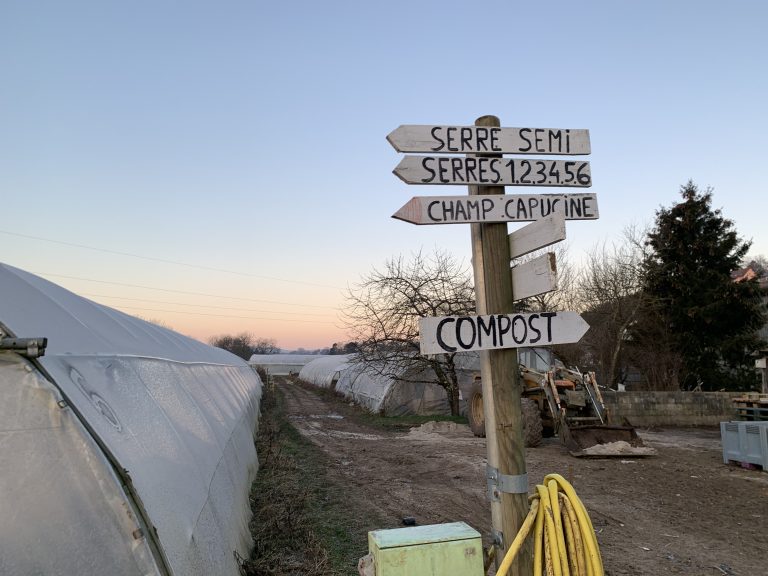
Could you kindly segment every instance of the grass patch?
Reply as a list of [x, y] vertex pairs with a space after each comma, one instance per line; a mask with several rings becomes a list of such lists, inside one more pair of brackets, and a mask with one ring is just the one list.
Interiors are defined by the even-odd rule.
[[356, 573], [356, 560], [367, 552], [367, 531], [374, 528], [376, 518], [368, 518], [358, 509], [353, 509], [345, 495], [345, 487], [334, 484], [327, 474], [328, 465], [326, 456], [292, 427], [286, 418], [281, 393], [274, 387], [265, 387], [257, 443], [260, 465], [259, 471], [251, 492], [251, 505], [254, 515], [251, 526], [255, 547], [251, 556], [243, 565], [246, 576], [344, 576]]

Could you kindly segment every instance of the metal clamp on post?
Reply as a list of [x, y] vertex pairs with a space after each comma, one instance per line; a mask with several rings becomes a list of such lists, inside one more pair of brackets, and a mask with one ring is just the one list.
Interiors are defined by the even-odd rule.
[[487, 465], [486, 470], [487, 486], [488, 490], [487, 495], [490, 502], [497, 502], [501, 500], [501, 493], [520, 494], [528, 494], [528, 477], [527, 473], [522, 475], [509, 475], [501, 474], [498, 469]]
[[0, 337], [0, 350], [11, 350], [29, 358], [36, 358], [44, 355], [47, 344], [47, 338], [22, 338]]

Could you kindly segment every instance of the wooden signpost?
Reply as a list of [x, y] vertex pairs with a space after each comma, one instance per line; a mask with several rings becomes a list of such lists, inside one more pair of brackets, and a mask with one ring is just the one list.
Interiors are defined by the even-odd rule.
[[510, 259], [518, 258], [536, 250], [549, 246], [565, 239], [566, 237], [565, 219], [562, 214], [554, 214], [525, 226], [509, 234]]
[[599, 218], [596, 193], [576, 193], [574, 194], [509, 194], [477, 196], [436, 196], [414, 197], [393, 214], [394, 218], [418, 225], [441, 224], [539, 221], [552, 214], [558, 213], [563, 215], [566, 220], [590, 220]]
[[547, 253], [518, 265], [511, 269], [513, 296], [516, 301], [550, 292], [557, 288], [555, 254]]
[[[597, 203], [595, 194], [504, 195], [504, 186], [537, 186], [590, 187], [592, 182], [589, 161], [503, 158], [503, 154], [579, 155], [591, 153], [588, 130], [535, 128], [502, 128], [495, 116], [483, 116], [472, 126], [402, 125], [386, 136], [396, 151], [431, 154], [427, 156], [405, 156], [393, 172], [407, 184], [468, 185], [469, 196], [414, 197], [392, 216], [414, 224], [445, 224], [470, 223], [472, 234], [472, 251], [477, 307], [475, 316], [451, 316], [420, 319], [420, 346], [422, 355], [480, 350], [487, 445], [487, 473], [494, 539], [500, 549], [499, 560], [519, 530], [528, 511], [528, 486], [522, 430], [521, 394], [516, 353], [518, 347], [535, 345], [542, 346], [577, 342], [589, 327], [577, 313], [561, 311], [511, 314], [514, 301], [556, 289], [556, 268], [554, 254], [549, 253], [509, 268], [511, 260], [565, 239], [565, 220], [598, 219]], [[532, 570], [528, 543], [512, 565], [513, 576], [528, 575]], [[507, 222], [533, 222], [508, 235]], [[467, 157], [446, 156], [465, 153]]]

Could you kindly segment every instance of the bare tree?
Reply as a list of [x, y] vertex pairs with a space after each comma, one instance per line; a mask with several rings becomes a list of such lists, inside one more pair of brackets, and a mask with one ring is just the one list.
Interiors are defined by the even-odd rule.
[[426, 317], [473, 314], [475, 307], [473, 284], [468, 270], [446, 253], [438, 250], [426, 257], [421, 251], [408, 260], [400, 256], [386, 262], [382, 270], [375, 269], [348, 291], [345, 316], [351, 339], [357, 342], [356, 360], [365, 364], [368, 371], [393, 378], [402, 378], [408, 373], [415, 374], [426, 370], [433, 372], [435, 381], [446, 390], [452, 415], [459, 415], [459, 391], [454, 352], [422, 356], [419, 352], [419, 318]]
[[588, 254], [586, 262], [580, 273], [577, 284], [577, 294], [583, 308], [583, 316], [591, 326], [583, 342], [594, 363], [601, 381], [607, 385], [612, 385], [621, 380], [620, 372], [622, 356], [630, 328], [638, 319], [644, 303], [641, 289], [642, 235], [635, 227], [625, 229], [623, 243], [596, 245]]
[[627, 351], [628, 361], [643, 372], [645, 387], [650, 390], [678, 390], [683, 361], [682, 355], [675, 345], [675, 335], [671, 326], [665, 320], [659, 305], [659, 301], [646, 293], [642, 295], [641, 308], [638, 312], [636, 322], [631, 326], [625, 346]]
[[280, 350], [275, 339], [267, 338], [253, 338], [251, 344], [253, 354], [276, 354], [280, 353]]
[[237, 335], [220, 335], [212, 337], [209, 341], [210, 345], [224, 349], [248, 361], [253, 353], [262, 354], [274, 354], [280, 351], [274, 339], [258, 338], [248, 332], [243, 332]]

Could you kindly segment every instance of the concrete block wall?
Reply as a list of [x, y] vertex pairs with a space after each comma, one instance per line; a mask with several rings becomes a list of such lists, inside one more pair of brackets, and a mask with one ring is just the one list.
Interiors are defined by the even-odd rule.
[[649, 391], [636, 392], [603, 392], [603, 398], [613, 420], [619, 423], [624, 416], [635, 426], [717, 426], [720, 422], [735, 420], [735, 411], [731, 398], [743, 393], [715, 392]]

